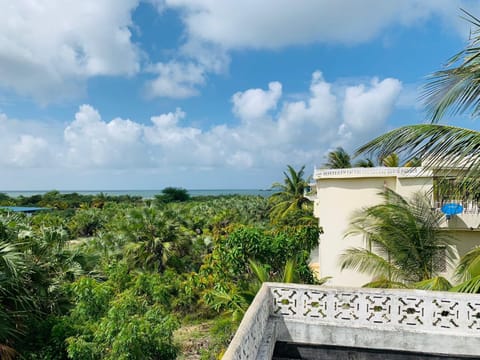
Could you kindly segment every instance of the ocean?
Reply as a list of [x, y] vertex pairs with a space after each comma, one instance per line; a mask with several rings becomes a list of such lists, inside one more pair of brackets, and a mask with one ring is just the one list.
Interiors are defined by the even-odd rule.
[[[274, 193], [274, 190], [265, 189], [267, 190], [256, 189], [189, 189], [188, 192], [192, 197], [199, 196], [237, 195], [255, 195], [267, 197]], [[107, 195], [118, 196], [122, 195], [139, 196], [147, 199], [152, 198], [157, 194], [161, 194], [161, 190], [63, 190], [58, 192], [63, 194], [72, 193], [77, 193], [83, 195], [95, 195], [101, 193]], [[0, 193], [3, 193], [11, 197], [17, 197], [21, 196], [28, 197], [35, 195], [41, 195], [47, 192], [47, 190], [40, 190], [36, 191], [0, 191]]]

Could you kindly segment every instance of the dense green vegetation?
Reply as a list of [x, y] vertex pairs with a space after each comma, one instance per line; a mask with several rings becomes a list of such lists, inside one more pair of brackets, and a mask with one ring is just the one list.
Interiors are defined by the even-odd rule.
[[439, 228], [443, 218], [443, 214], [431, 208], [431, 199], [427, 194], [419, 193], [414, 194], [411, 198], [405, 199], [387, 187], [382, 193], [383, 203], [365, 208], [358, 211], [351, 220], [351, 230], [345, 235], [359, 234], [364, 236], [367, 240], [367, 248], [349, 248], [341, 256], [341, 267], [374, 275], [374, 280], [364, 286], [373, 287], [416, 287], [418, 283], [437, 277], [441, 271], [445, 271], [445, 267], [452, 264], [456, 257], [453, 245], [455, 240], [450, 233]]
[[[309, 253], [317, 243], [319, 230], [306, 201], [292, 207], [283, 204], [298, 203], [298, 194], [287, 191], [280, 196], [270, 199], [254, 196], [187, 197], [182, 189], [170, 188], [149, 201], [134, 197], [84, 196], [77, 194], [61, 194], [55, 191], [30, 197], [11, 198], [2, 194], [1, 205], [26, 205], [47, 207], [51, 209], [32, 216], [4, 211], [0, 212], [0, 358], [5, 359], [163, 359], [186, 358], [182, 336], [177, 336], [178, 329], [191, 329], [203, 323], [208, 330], [197, 350], [203, 359], [215, 359], [225, 349], [245, 311], [263, 281], [275, 279], [312, 283], [316, 281], [308, 266]], [[297, 172], [291, 169], [298, 177], [296, 182], [304, 184], [303, 171]]]

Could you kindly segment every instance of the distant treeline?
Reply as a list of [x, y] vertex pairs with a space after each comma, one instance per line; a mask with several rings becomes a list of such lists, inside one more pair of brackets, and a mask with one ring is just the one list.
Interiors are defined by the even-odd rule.
[[13, 197], [0, 192], [0, 206], [24, 206], [43, 207], [60, 210], [84, 208], [102, 208], [106, 203], [129, 204], [144, 204], [149, 205], [153, 203], [162, 204], [177, 202], [184, 202], [194, 200], [197, 202], [207, 202], [219, 197], [224, 198], [236, 198], [243, 195], [204, 195], [191, 197], [186, 189], [173, 187], [166, 187], [158, 194], [154, 195], [154, 199], [146, 199], [136, 195], [109, 195], [102, 192], [95, 194], [80, 194], [76, 192], [68, 193], [61, 193], [57, 190], [53, 190], [42, 194], [37, 194], [30, 196], [23, 196]]
[[72, 193], [60, 193], [57, 189], [43, 194], [38, 194], [30, 196], [25, 196], [11, 197], [4, 193], [0, 193], [0, 206], [32, 206], [45, 207], [63, 210], [68, 209], [84, 207], [95, 207], [102, 208], [106, 202], [135, 204], [143, 201], [142, 197], [139, 196], [123, 195], [114, 196], [101, 193], [93, 195], [85, 195], [74, 192]]

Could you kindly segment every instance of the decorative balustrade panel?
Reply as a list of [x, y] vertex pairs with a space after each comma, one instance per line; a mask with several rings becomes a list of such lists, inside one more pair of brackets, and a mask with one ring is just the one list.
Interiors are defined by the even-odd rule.
[[357, 168], [335, 169], [315, 169], [314, 174], [314, 179], [344, 177], [381, 177], [388, 176], [411, 177], [417, 177], [421, 176], [425, 177], [432, 176], [432, 171], [419, 167], [401, 167], [397, 168], [381, 167], [373, 167], [371, 168]]
[[470, 295], [439, 292], [411, 291], [412, 290], [398, 291], [377, 290], [369, 289], [334, 289], [315, 287], [301, 287], [297, 286], [279, 287], [270, 285], [272, 308], [272, 316], [318, 323], [333, 324], [343, 324], [349, 326], [362, 326], [390, 330], [394, 329], [417, 330], [446, 333], [450, 332], [475, 334], [480, 336], [480, 297], [476, 295]]
[[[273, 318], [281, 318], [286, 322], [303, 322], [312, 325], [340, 325], [344, 328], [362, 328], [401, 331], [412, 334], [423, 332], [425, 336], [443, 336], [453, 340], [453, 344], [460, 339], [471, 339], [474, 353], [480, 340], [480, 295], [412, 290], [397, 290], [350, 288], [332, 288], [293, 284], [265, 283], [248, 310], [236, 334], [224, 356], [225, 360], [239, 360], [256, 359], [266, 335], [276, 333], [268, 326], [274, 326], [275, 322], [269, 321]], [[272, 334], [266, 341], [271, 343], [277, 341]], [[260, 358], [266, 358], [265, 354], [259, 354]]]

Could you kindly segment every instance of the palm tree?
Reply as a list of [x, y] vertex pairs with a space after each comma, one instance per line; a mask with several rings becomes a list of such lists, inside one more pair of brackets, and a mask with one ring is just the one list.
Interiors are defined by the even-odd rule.
[[472, 116], [476, 117], [480, 115], [480, 89], [479, 85], [480, 77], [480, 19], [462, 9], [465, 16], [464, 19], [468, 21], [474, 27], [471, 31], [470, 40], [466, 47], [450, 59], [447, 63], [445, 69], [435, 72], [430, 76], [430, 80], [425, 87], [423, 97], [425, 101], [426, 109], [433, 122], [437, 122], [445, 115], [449, 113], [454, 115], [463, 113], [467, 111], [471, 111]]
[[346, 168], [350, 168], [352, 167], [350, 155], [341, 147], [337, 147], [334, 151], [330, 151], [327, 156], [327, 161], [324, 165], [325, 168], [336, 169]]
[[[424, 167], [455, 167], [466, 170], [456, 176], [460, 176], [458, 188], [467, 194], [478, 188], [478, 180], [480, 169], [480, 131], [441, 124], [437, 122], [447, 114], [454, 115], [468, 113], [474, 118], [480, 116], [480, 20], [472, 15], [462, 10], [466, 14], [465, 18], [473, 27], [470, 40], [465, 48], [450, 59], [445, 69], [436, 72], [431, 75], [424, 89], [423, 95], [426, 111], [432, 123], [405, 126], [389, 132], [373, 140], [359, 149], [356, 154], [375, 153], [381, 156], [397, 150], [408, 158], [422, 159]], [[480, 292], [480, 251], [477, 247], [462, 257], [456, 273], [463, 282], [451, 290], [466, 292]]]
[[272, 219], [276, 221], [287, 218], [290, 215], [297, 213], [304, 215], [309, 211], [308, 206], [311, 201], [303, 196], [309, 186], [307, 182], [304, 178], [304, 173], [305, 165], [303, 166], [297, 171], [291, 166], [287, 164], [287, 171], [283, 173], [285, 177], [283, 184], [277, 182], [272, 185], [272, 189], [277, 190], [277, 192], [272, 195], [269, 200], [272, 205], [270, 214]]
[[153, 207], [146, 207], [138, 209], [134, 208], [128, 212], [120, 229], [120, 233], [126, 242], [124, 250], [130, 265], [141, 268], [162, 272], [165, 268], [169, 255], [171, 255], [183, 234], [180, 229], [179, 223], [168, 214]]
[[454, 291], [472, 293], [480, 293], [480, 247], [475, 247], [464, 255], [461, 259], [457, 267], [456, 272], [457, 279], [462, 282], [450, 290]]
[[423, 194], [418, 193], [408, 200], [387, 188], [381, 193], [384, 203], [363, 209], [354, 217], [351, 223], [351, 229], [345, 236], [362, 234], [367, 239], [367, 248], [349, 248], [341, 255], [340, 264], [342, 269], [351, 269], [372, 275], [375, 279], [369, 286], [392, 287], [398, 287], [429, 279], [435, 276], [437, 272], [434, 265], [435, 260], [438, 256], [439, 251], [444, 251], [447, 264], [451, 263], [455, 257], [455, 253], [451, 244], [453, 240], [449, 234], [438, 229], [443, 216], [432, 210], [429, 198]]
[[354, 167], [359, 167], [368, 168], [375, 167], [375, 163], [369, 158], [365, 158], [367, 159], [361, 159], [357, 161], [354, 165]]
[[465, 19], [472, 24], [471, 38], [467, 47], [450, 59], [445, 69], [436, 72], [429, 76], [429, 80], [424, 89], [422, 96], [431, 123], [405, 126], [398, 128], [380, 136], [358, 149], [357, 154], [371, 154], [375, 153], [381, 158], [393, 152], [397, 152], [410, 159], [414, 158], [423, 159], [423, 166], [429, 167], [441, 165], [446, 168], [452, 166], [466, 169], [464, 177], [477, 177], [480, 170], [480, 132], [475, 130], [440, 124], [437, 122], [447, 114], [455, 115], [470, 112], [472, 117], [480, 116], [480, 20], [472, 15], [462, 10], [466, 15]]
[[382, 158], [381, 162], [382, 166], [389, 167], [399, 167], [400, 165], [400, 161], [399, 157], [396, 153], [392, 153], [386, 156], [387, 157]]
[[22, 273], [25, 269], [23, 258], [14, 245], [8, 242], [0, 241], [0, 358], [10, 359], [15, 357], [15, 351], [11, 346], [11, 342], [23, 331], [18, 327], [21, 323], [23, 311], [26, 307], [25, 305], [26, 295], [23, 289]]

